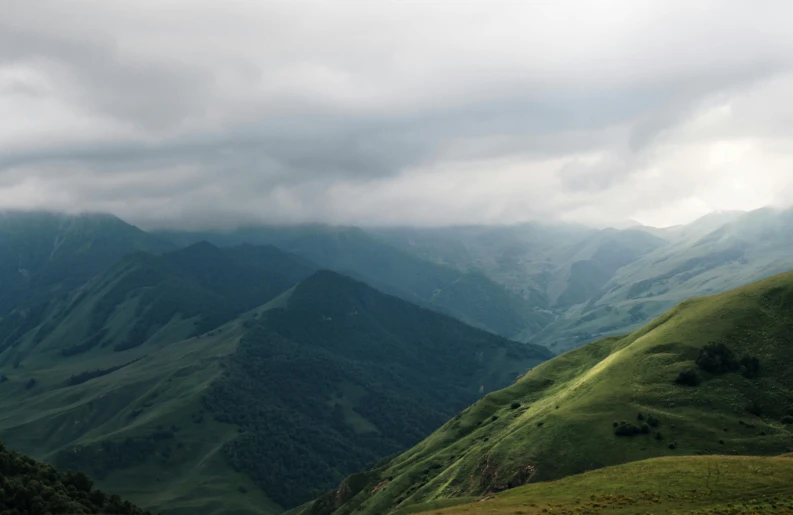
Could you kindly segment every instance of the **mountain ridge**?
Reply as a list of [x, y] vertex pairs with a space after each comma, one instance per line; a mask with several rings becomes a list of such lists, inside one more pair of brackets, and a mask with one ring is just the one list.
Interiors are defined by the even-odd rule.
[[[341, 490], [330, 492], [302, 511], [307, 514], [387, 513], [421, 503], [483, 494], [519, 486], [528, 482], [546, 481], [612, 465], [655, 457], [700, 454], [780, 455], [793, 449], [793, 376], [787, 367], [793, 353], [786, 341], [793, 327], [789, 309], [793, 304], [793, 273], [788, 273], [711, 297], [687, 300], [631, 335], [602, 339], [547, 361], [524, 374], [512, 386], [490, 394], [457, 415], [423, 442], [382, 466], [356, 476], [356, 487], [339, 498]], [[719, 356], [727, 365], [715, 365], [710, 356]], [[740, 362], [756, 368], [741, 368]]]

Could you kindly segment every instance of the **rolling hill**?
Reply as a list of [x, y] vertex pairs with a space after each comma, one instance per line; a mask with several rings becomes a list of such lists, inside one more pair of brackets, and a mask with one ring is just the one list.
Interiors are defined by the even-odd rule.
[[48, 301], [54, 295], [67, 293], [104, 271], [128, 253], [136, 251], [159, 253], [175, 249], [173, 245], [140, 230], [111, 215], [103, 214], [91, 214], [69, 215], [48, 212], [26, 211], [0, 211], [0, 317], [12, 309], [26, 308]]
[[384, 514], [424, 503], [486, 494], [540, 481], [554, 480], [594, 469], [656, 457], [688, 455], [778, 455], [793, 450], [793, 373], [789, 367], [793, 354], [790, 338], [793, 328], [793, 272], [719, 295], [686, 301], [631, 335], [603, 339], [557, 357], [527, 372], [514, 385], [490, 394], [457, 415], [421, 443], [382, 466], [346, 479], [341, 486], [303, 509], [303, 513], [318, 514]]
[[319, 225], [298, 226], [265, 226], [242, 228], [227, 232], [157, 232], [157, 236], [183, 246], [203, 239], [219, 246], [231, 246], [246, 243], [258, 245], [271, 244], [315, 263], [322, 268], [333, 270], [365, 282], [387, 293], [452, 316], [472, 325], [506, 337], [536, 334], [552, 320], [553, 314], [545, 308], [547, 303], [531, 292], [517, 292], [496, 283], [479, 270], [462, 270], [423, 259], [385, 243], [356, 227], [335, 227]]
[[431, 513], [435, 515], [460, 515], [485, 512], [497, 515], [556, 513], [599, 513], [605, 511], [618, 514], [653, 513], [657, 514], [700, 513], [728, 514], [735, 513], [758, 513], [785, 514], [793, 511], [793, 459], [789, 457], [687, 456], [650, 459], [598, 470], [552, 482], [532, 484], [467, 504], [456, 500], [419, 506], [398, 513]]
[[[314, 265], [272, 247], [243, 246], [222, 250], [206, 243], [201, 243], [158, 256], [141, 252], [126, 256], [103, 274], [71, 294], [66, 300], [57, 295], [53, 300], [27, 309], [17, 309], [0, 320], [0, 364], [24, 365], [37, 371], [58, 358], [89, 359], [95, 349], [111, 349], [117, 359], [134, 360], [147, 352], [144, 346], [148, 341], [165, 342], [206, 332], [257, 306], [267, 302], [308, 276], [315, 270]], [[134, 351], [134, 356], [122, 351]]]
[[8, 446], [65, 468], [86, 471], [105, 489], [116, 491], [142, 506], [169, 514], [206, 513], [269, 514], [302, 502], [365, 465], [412, 445], [483, 394], [511, 383], [517, 374], [551, 357], [545, 348], [512, 342], [375, 290], [359, 282], [331, 272], [315, 272], [308, 262], [272, 248], [248, 246], [221, 249], [202, 243], [159, 256], [140, 253], [130, 255], [69, 298], [48, 304], [38, 315], [18, 313], [21, 321], [0, 355], [0, 433]]

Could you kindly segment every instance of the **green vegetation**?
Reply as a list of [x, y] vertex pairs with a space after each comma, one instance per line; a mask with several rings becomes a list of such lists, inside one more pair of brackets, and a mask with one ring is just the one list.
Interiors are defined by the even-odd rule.
[[[780, 421], [793, 406], [793, 372], [788, 365], [793, 359], [789, 338], [793, 330], [793, 274], [786, 274], [724, 294], [687, 301], [640, 330], [626, 336], [603, 339], [557, 357], [524, 374], [513, 386], [490, 394], [462, 412], [417, 446], [369, 473], [367, 483], [340, 503], [331, 501], [337, 492], [321, 497], [304, 513], [383, 514], [414, 505], [459, 497], [479, 496], [532, 482], [552, 480], [598, 468], [660, 456], [724, 454], [739, 455], [780, 455], [793, 447], [793, 430]], [[751, 378], [734, 372], [713, 374], [708, 371], [698, 387], [684, 388], [674, 382], [681, 372], [692, 369], [701, 351], [712, 342], [718, 344], [701, 355], [722, 356], [714, 361], [734, 370], [725, 347], [740, 355], [756, 357], [762, 368], [760, 376]], [[513, 402], [520, 402], [521, 408], [512, 409]]]
[[[221, 250], [204, 242], [176, 251], [157, 256], [140, 252], [128, 256], [64, 301], [57, 298], [30, 311], [6, 317], [0, 323], [9, 334], [0, 345], [0, 367], [5, 363], [27, 363], [29, 357], [57, 351], [61, 357], [82, 361], [88, 353], [105, 354], [110, 348], [121, 356], [139, 357], [145, 355], [147, 342], [171, 338], [177, 340], [207, 332], [231, 320], [236, 316], [271, 300], [312, 273], [315, 267], [301, 259], [270, 247], [241, 246]], [[106, 370], [130, 361], [114, 359]]]
[[603, 469], [551, 482], [527, 485], [498, 495], [485, 497], [469, 504], [454, 500], [455, 506], [444, 508], [443, 503], [432, 503], [394, 512], [395, 514], [422, 513], [437, 515], [462, 515], [485, 512], [494, 515], [566, 513], [603, 513], [632, 514], [639, 513], [670, 514], [722, 514], [751, 513], [784, 514], [793, 512], [793, 459], [780, 457], [770, 458], [713, 456], [701, 457], [692, 456], [652, 459]]
[[[512, 342], [371, 289], [365, 285], [330, 272], [317, 273], [295, 286], [312, 268], [302, 260], [271, 248], [244, 247], [221, 249], [203, 244], [160, 256], [137, 254], [127, 257], [66, 301], [53, 301], [34, 324], [25, 325], [0, 358], [0, 434], [13, 448], [64, 467], [88, 472], [103, 489], [113, 490], [141, 506], [169, 514], [281, 513], [280, 503], [290, 506], [340, 481], [345, 475], [416, 443], [462, 408], [488, 392], [509, 384], [522, 372], [552, 356], [546, 349]], [[144, 343], [117, 351], [118, 344], [130, 341], [130, 327], [148, 326]], [[89, 344], [80, 353], [63, 353], [76, 342]], [[265, 304], [237, 314], [257, 301]]]
[[290, 227], [261, 226], [241, 229], [230, 232], [202, 233], [167, 232], [157, 233], [161, 237], [183, 245], [205, 240], [221, 246], [231, 246], [247, 243], [259, 245], [270, 244], [309, 260], [322, 268], [336, 271], [363, 281], [380, 290], [406, 300], [453, 316], [467, 323], [506, 337], [512, 337], [520, 333], [535, 334], [553, 318], [552, 313], [537, 309], [536, 299], [529, 298], [495, 282], [479, 271], [461, 270], [427, 261], [384, 243], [356, 227], [334, 227], [315, 225]]
[[109, 495], [101, 491], [93, 489], [93, 482], [83, 473], [62, 473], [52, 467], [15, 452], [8, 451], [0, 441], [0, 514], [68, 514], [87, 513], [113, 515], [150, 515], [116, 495]]
[[544, 348], [523, 345], [474, 329], [448, 317], [415, 306], [332, 272], [318, 272], [291, 291], [286, 308], [266, 310], [243, 338], [236, 353], [230, 356], [221, 379], [213, 384], [203, 403], [221, 422], [237, 424], [242, 434], [224, 449], [235, 468], [247, 474], [283, 507], [296, 505], [339, 483], [345, 476], [384, 457], [411, 446], [480, 396], [480, 388], [489, 392], [511, 383], [519, 372], [551, 357]]
[[[100, 214], [85, 214], [73, 216], [47, 212], [0, 211], [0, 317], [13, 310], [24, 311], [51, 300], [54, 295], [65, 295], [98, 274], [103, 272], [125, 255], [133, 251], [162, 252], [174, 249], [173, 245], [144, 232], [110, 215]], [[0, 339], [8, 333], [1, 331]]]

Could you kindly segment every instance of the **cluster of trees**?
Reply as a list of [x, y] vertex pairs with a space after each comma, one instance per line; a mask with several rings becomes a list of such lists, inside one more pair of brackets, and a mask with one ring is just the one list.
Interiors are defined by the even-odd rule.
[[[258, 327], [240, 343], [239, 350], [229, 359], [224, 376], [213, 384], [203, 402], [218, 421], [240, 425], [241, 435], [223, 448], [232, 466], [250, 477], [277, 502], [284, 506], [296, 506], [335, 486], [350, 473], [365, 468], [377, 459], [413, 444], [443, 422], [453, 409], [449, 407], [436, 411], [431, 408], [436, 403], [411, 403], [409, 397], [401, 398], [387, 389], [370, 370], [321, 350], [304, 347]], [[375, 426], [375, 431], [352, 427], [345, 418], [344, 407], [329, 400], [343, 383], [369, 391], [358, 402], [356, 411]]]
[[92, 481], [83, 473], [63, 473], [48, 465], [36, 461], [28, 457], [8, 450], [0, 442], [0, 513], [12, 515], [68, 514], [143, 515], [151, 514], [114, 495], [109, 495], [94, 489]]
[[81, 384], [93, 379], [104, 376], [130, 365], [138, 361], [143, 358], [139, 358], [123, 364], [105, 369], [97, 369], [83, 372], [71, 376], [67, 382], [68, 386], [73, 386]]
[[84, 353], [101, 344], [104, 346], [106, 337], [108, 332], [106, 328], [103, 328], [81, 342], [64, 348], [61, 352], [62, 356], [67, 357], [73, 356]]
[[[660, 423], [659, 419], [651, 414], [638, 413], [637, 417], [638, 423], [635, 424], [624, 420], [622, 421], [613, 421], [614, 433], [617, 436], [631, 437], [635, 435], [646, 434], [650, 434], [654, 428], [659, 427]], [[656, 432], [656, 439], [660, 440], [663, 438], [659, 432]]]
[[747, 355], [739, 360], [733, 351], [723, 343], [710, 343], [702, 348], [701, 348], [695, 361], [697, 366], [701, 369], [712, 374], [717, 375], [728, 373], [738, 373], [750, 379], [759, 377], [760, 373], [760, 366], [759, 359], [755, 357]]
[[[728, 373], [738, 373], [749, 379], [755, 379], [761, 375], [761, 368], [759, 358], [747, 355], [739, 359], [729, 347], [722, 343], [710, 343], [699, 350], [695, 363], [699, 369], [713, 375], [720, 375]], [[675, 380], [676, 384], [687, 386], [699, 386], [703, 380], [696, 369], [692, 368], [681, 371]]]

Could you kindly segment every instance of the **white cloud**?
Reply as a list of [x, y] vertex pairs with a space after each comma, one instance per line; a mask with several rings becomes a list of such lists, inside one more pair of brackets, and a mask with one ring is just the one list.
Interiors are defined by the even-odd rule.
[[793, 38], [787, 26], [793, 12], [790, 2], [575, 1], [535, 2], [487, 1], [270, 1], [142, 0], [135, 2], [63, 0], [43, 8], [25, 0], [6, 0], [0, 30], [0, 205], [108, 210], [144, 224], [208, 224], [240, 221], [446, 224], [512, 222], [535, 218], [555, 218], [605, 224], [629, 218], [660, 225], [684, 222], [712, 209], [742, 209], [793, 202], [792, 138], [793, 106], [788, 99], [793, 83]]

